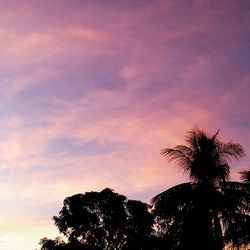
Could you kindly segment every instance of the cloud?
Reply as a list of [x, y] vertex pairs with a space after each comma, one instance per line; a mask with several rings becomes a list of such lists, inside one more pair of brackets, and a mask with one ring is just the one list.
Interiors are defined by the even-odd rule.
[[[2, 211], [6, 218], [10, 218], [18, 203], [19, 208], [8, 228], [7, 221], [2, 221], [2, 231], [10, 232], [15, 229], [16, 234], [23, 230], [23, 220], [30, 220], [26, 229], [29, 235], [31, 228], [38, 228], [48, 236], [45, 225], [53, 226], [50, 218], [60, 209], [64, 198], [75, 193], [101, 189], [109, 187], [134, 199], [141, 199], [148, 202], [151, 197], [169, 187], [187, 180], [181, 169], [175, 167], [160, 156], [160, 149], [184, 143], [186, 132], [197, 126], [212, 134], [221, 128], [220, 137], [225, 142], [232, 140], [241, 143], [248, 149], [250, 139], [247, 132], [249, 128], [249, 65], [246, 51], [249, 51], [249, 16], [247, 12], [248, 3], [195, 1], [188, 3], [156, 1], [146, 1], [140, 2], [128, 1], [121, 3], [110, 1], [98, 4], [84, 1], [56, 1], [41, 3], [27, 0], [23, 4], [3, 1], [0, 18], [1, 25], [0, 36], [1, 59], [0, 120], [0, 155]], [[233, 164], [232, 174], [233, 180], [238, 178], [237, 172], [250, 164], [247, 156], [243, 161]], [[37, 241], [45, 235], [36, 233]], [[22, 239], [15, 236], [18, 243], [24, 244]], [[12, 240], [8, 239], [4, 247], [6, 249]]]

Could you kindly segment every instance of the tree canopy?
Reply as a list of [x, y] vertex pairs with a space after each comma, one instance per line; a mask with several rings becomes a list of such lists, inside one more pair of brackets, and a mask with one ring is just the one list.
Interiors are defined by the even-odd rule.
[[152, 249], [150, 246], [152, 239], [152, 235], [153, 217], [148, 210], [148, 205], [140, 201], [132, 200], [128, 200], [125, 196], [114, 192], [111, 189], [107, 188], [99, 192], [88, 192], [84, 194], [77, 194], [66, 198], [64, 201], [63, 207], [59, 213], [59, 216], [54, 216], [53, 218], [58, 229], [67, 239], [67, 244], [59, 238], [51, 240], [45, 238], [41, 240], [42, 250], [73, 249], [97, 249]]

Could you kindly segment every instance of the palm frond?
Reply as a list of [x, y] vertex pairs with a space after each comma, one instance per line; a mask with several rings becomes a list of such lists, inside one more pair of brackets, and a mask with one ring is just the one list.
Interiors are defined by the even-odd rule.
[[217, 139], [217, 137], [219, 133], [220, 129], [218, 129], [215, 134], [211, 137], [211, 140], [216, 141]]
[[239, 172], [241, 176], [240, 178], [244, 183], [249, 184], [250, 184], [250, 168], [247, 172], [247, 170]]
[[219, 143], [220, 151], [219, 153], [228, 160], [232, 159], [230, 158], [239, 159], [240, 156], [241, 157], [245, 155], [243, 147], [239, 144], [230, 142], [228, 143], [223, 143], [221, 142]]
[[190, 157], [191, 152], [189, 151], [191, 150], [184, 146], [176, 146], [174, 149], [170, 148], [163, 149], [161, 150], [161, 154], [165, 157], [170, 161], [175, 161], [177, 164], [178, 165], [183, 168], [186, 169], [187, 165], [188, 167], [189, 165], [192, 160]]
[[186, 137], [186, 142], [191, 146], [189, 147], [193, 150], [195, 150], [199, 148], [199, 139], [204, 137], [205, 135], [203, 131], [198, 129], [196, 129], [192, 131], [189, 131], [187, 136]]
[[180, 194], [183, 195], [183, 193], [187, 194], [188, 193], [192, 190], [193, 190], [196, 185], [196, 184], [190, 182], [186, 182], [175, 186], [164, 191], [152, 198], [150, 202], [153, 205], [157, 204], [160, 202], [167, 201], [165, 200], [170, 198], [177, 199], [181, 199], [181, 197], [185, 198], [186, 199], [185, 195], [177, 197], [179, 193]]

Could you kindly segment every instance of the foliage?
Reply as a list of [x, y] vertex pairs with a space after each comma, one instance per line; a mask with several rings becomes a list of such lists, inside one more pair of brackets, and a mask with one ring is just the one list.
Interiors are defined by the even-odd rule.
[[241, 171], [240, 173], [241, 175], [241, 179], [244, 183], [249, 184], [250, 184], [250, 169], [249, 170]]
[[42, 247], [41, 250], [76, 249], [76, 244], [79, 249], [101, 249], [151, 249], [153, 248], [148, 248], [152, 239], [152, 230], [153, 218], [148, 209], [148, 205], [139, 201], [129, 200], [124, 196], [113, 192], [111, 189], [106, 188], [100, 192], [88, 192], [84, 194], [80, 194], [74, 195], [65, 199], [63, 207], [59, 213], [59, 216], [55, 216], [53, 219], [60, 232], [64, 234], [68, 241], [67, 243], [56, 240], [43, 239], [41, 242]]
[[174, 148], [167, 148], [162, 150], [162, 154], [166, 157], [171, 161], [176, 161], [178, 165], [186, 171], [189, 175], [191, 180], [197, 182], [209, 182], [213, 184], [224, 181], [229, 180], [230, 176], [230, 172], [229, 161], [232, 158], [238, 159], [238, 157], [244, 156], [244, 150], [240, 144], [231, 143], [226, 143], [220, 142], [217, 138], [218, 132], [214, 135], [210, 137], [206, 135], [203, 131], [195, 130], [188, 133], [186, 140], [189, 146], [179, 145]]
[[163, 149], [161, 153], [171, 161], [174, 161], [188, 173], [192, 182], [181, 184], [171, 188], [154, 197], [152, 201], [154, 208], [153, 212], [156, 218], [158, 232], [164, 242], [172, 249], [194, 249], [221, 250], [227, 244], [237, 247], [249, 242], [249, 237], [247, 231], [249, 227], [249, 215], [250, 211], [249, 202], [249, 190], [245, 184], [229, 182], [230, 173], [229, 160], [233, 158], [237, 159], [244, 154], [242, 146], [234, 143], [222, 143], [217, 138], [218, 132], [212, 136], [208, 136], [202, 131], [196, 130], [189, 133], [187, 137], [188, 146], [179, 145], [172, 149], [171, 148]]
[[53, 240], [46, 238], [41, 239], [39, 244], [42, 245], [41, 250], [51, 250], [51, 249], [55, 250], [59, 250], [64, 248], [65, 247], [65, 243], [61, 237], [58, 237]]

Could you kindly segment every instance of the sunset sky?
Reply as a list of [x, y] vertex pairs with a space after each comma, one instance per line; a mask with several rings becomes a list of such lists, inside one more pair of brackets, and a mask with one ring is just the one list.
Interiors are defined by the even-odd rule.
[[195, 1], [189, 0], [130, 0], [123, 1], [111, 0], [0, 0], [0, 120], [0, 250], [34, 250], [42, 237], [54, 237], [59, 235], [51, 218], [59, 212], [65, 197], [88, 191], [99, 191], [108, 186], [132, 199], [137, 199], [147, 202], [156, 194], [174, 185], [188, 180], [181, 170], [166, 161], [159, 153], [162, 148], [184, 143], [187, 131], [198, 127], [211, 134], [220, 129], [219, 138], [225, 142], [233, 141], [242, 144], [246, 151], [246, 156], [237, 162], [232, 162], [231, 179], [239, 180], [238, 172], [250, 167], [250, 1], [220, 0]]

